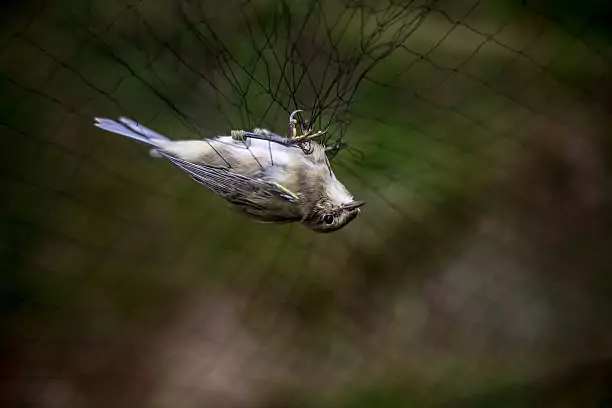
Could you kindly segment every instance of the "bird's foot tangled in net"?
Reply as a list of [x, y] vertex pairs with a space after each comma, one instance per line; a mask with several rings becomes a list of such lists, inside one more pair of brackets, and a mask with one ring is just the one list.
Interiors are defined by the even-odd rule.
[[[285, 146], [298, 146], [308, 154], [312, 152], [312, 148], [310, 141], [320, 137], [326, 134], [327, 130], [320, 130], [313, 133], [313, 129], [306, 129], [301, 135], [297, 135], [296, 124], [299, 122], [294, 118], [296, 114], [303, 111], [298, 109], [292, 112], [289, 117], [289, 129], [290, 137], [284, 137], [263, 128], [255, 128], [251, 133], [243, 130], [231, 130], [231, 136], [236, 140], [247, 141], [248, 138], [252, 138], [269, 141], [281, 144]], [[330, 146], [325, 148], [326, 152], [332, 152], [335, 154], [347, 145], [343, 144], [337, 146]]]

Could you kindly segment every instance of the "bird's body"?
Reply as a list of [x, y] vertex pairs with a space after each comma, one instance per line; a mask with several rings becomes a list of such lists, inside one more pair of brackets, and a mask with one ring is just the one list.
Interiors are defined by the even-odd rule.
[[[288, 147], [275, 143], [254, 139], [246, 143], [228, 136], [219, 137], [203, 140], [192, 140], [171, 142], [159, 150], [192, 163], [226, 170], [232, 173], [275, 184], [287, 190], [288, 195], [295, 194], [298, 201], [291, 201], [281, 198], [266, 201], [265, 211], [260, 212], [237, 205], [238, 210], [243, 211], [261, 221], [268, 222], [300, 222], [304, 216], [305, 202], [309, 202], [309, 196], [321, 195], [324, 187], [329, 181], [330, 173], [326, 164], [327, 158], [320, 144], [315, 146], [312, 153], [306, 156], [299, 147]], [[352, 201], [352, 197], [345, 188], [338, 188], [336, 192], [336, 200], [347, 203]], [[251, 199], [257, 200], [259, 191], [255, 191]]]
[[[277, 223], [300, 222], [318, 232], [330, 232], [339, 229], [350, 222], [359, 212], [360, 203], [354, 201], [352, 196], [332, 171], [324, 147], [312, 141], [312, 150], [307, 153], [297, 145], [289, 146], [261, 139], [240, 139], [233, 136], [222, 136], [199, 140], [183, 140], [173, 141], [129, 119], [121, 118], [117, 121], [96, 117], [96, 126], [108, 131], [126, 136], [151, 145], [151, 156], [166, 158], [191, 175], [196, 181], [219, 194], [235, 208], [259, 221]], [[256, 134], [264, 136], [272, 133], [264, 129], [255, 129]]]

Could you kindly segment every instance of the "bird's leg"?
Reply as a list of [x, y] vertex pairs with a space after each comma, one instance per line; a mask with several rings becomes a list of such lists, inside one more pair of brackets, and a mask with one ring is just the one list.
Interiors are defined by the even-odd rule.
[[298, 136], [296, 129], [297, 120], [293, 117], [298, 113], [303, 111], [298, 109], [292, 112], [289, 117], [289, 125], [290, 137], [284, 137], [263, 128], [255, 128], [251, 133], [243, 130], [231, 130], [231, 137], [236, 140], [244, 141], [248, 138], [258, 139], [278, 143], [287, 146], [303, 145], [305, 143], [326, 133], [328, 130], [318, 131], [313, 134], [311, 129]]
[[252, 132], [259, 135], [270, 135], [274, 133], [264, 128], [254, 128]]
[[239, 140], [244, 140], [241, 138], [249, 138], [263, 140], [281, 144], [285, 146], [291, 146], [297, 144], [293, 139], [276, 134], [266, 129], [257, 128], [252, 131], [254, 132], [238, 131], [232, 131], [232, 138]]
[[262, 140], [269, 141], [281, 144], [287, 146], [295, 145], [297, 143], [291, 138], [281, 136], [268, 130], [264, 128], [254, 128], [252, 132], [241, 130], [231, 130], [231, 137], [235, 140], [241, 141], [245, 141], [249, 138], [257, 139]]

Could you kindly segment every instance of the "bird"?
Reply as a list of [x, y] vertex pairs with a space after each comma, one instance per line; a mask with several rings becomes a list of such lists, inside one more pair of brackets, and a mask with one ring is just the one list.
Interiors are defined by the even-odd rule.
[[299, 223], [318, 233], [328, 233], [340, 230], [354, 220], [360, 212], [364, 202], [355, 200], [349, 191], [338, 179], [332, 169], [326, 153], [328, 148], [314, 140], [327, 131], [319, 131], [314, 133], [310, 130], [301, 135], [296, 134], [294, 114], [303, 111], [298, 109], [289, 115], [289, 137], [283, 137], [264, 128], [256, 128], [251, 132], [240, 130], [232, 130], [229, 135], [199, 139], [173, 140], [129, 118], [121, 117], [116, 120], [98, 117], [94, 117], [94, 125], [103, 130], [130, 138], [150, 146], [150, 156], [166, 159], [190, 175], [192, 179], [222, 197], [234, 209], [259, 222], [276, 224]]

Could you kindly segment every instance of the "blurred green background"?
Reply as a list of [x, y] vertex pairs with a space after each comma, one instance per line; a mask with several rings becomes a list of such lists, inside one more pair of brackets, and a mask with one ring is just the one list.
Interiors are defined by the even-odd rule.
[[[0, 300], [2, 304], [1, 405], [25, 407], [440, 407], [612, 407], [612, 302], [610, 174], [610, 130], [612, 40], [608, 23], [612, 7], [604, 1], [358, 1], [285, 1], [57, 0], [6, 2], [0, 32], [0, 109], [2, 200]], [[285, 134], [288, 112], [301, 107], [317, 128], [330, 127], [330, 144], [341, 139], [349, 145], [332, 162], [337, 175], [366, 206], [356, 221], [335, 234], [317, 235], [298, 225], [260, 225], [237, 214], [170, 164], [150, 158], [143, 146], [92, 127], [93, 116], [129, 116], [172, 138], [208, 137], [262, 125]]]

